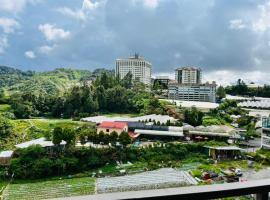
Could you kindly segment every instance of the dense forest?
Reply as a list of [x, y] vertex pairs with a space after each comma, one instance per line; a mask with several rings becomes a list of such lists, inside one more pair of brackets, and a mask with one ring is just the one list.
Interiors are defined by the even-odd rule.
[[112, 112], [119, 113], [141, 113], [145, 114], [154, 113], [160, 114], [164, 113], [164, 109], [159, 101], [151, 93], [146, 91], [144, 85], [138, 82], [132, 80], [132, 76], [129, 74], [122, 80], [112, 74], [103, 71], [101, 75], [96, 77], [90, 84], [86, 81], [82, 82], [69, 88], [62, 93], [51, 95], [41, 92], [34, 93], [26, 90], [22, 93], [18, 92], [10, 95], [7, 102], [11, 105], [11, 109], [16, 118], [23, 119], [33, 117], [45, 116], [67, 118], [81, 117], [88, 116], [99, 113], [108, 113]]
[[42, 93], [45, 95], [58, 95], [64, 92], [71, 87], [80, 83], [90, 81], [94, 79], [102, 73], [105, 72], [109, 74], [114, 74], [113, 70], [97, 69], [93, 72], [86, 70], [80, 70], [64, 68], [58, 68], [54, 70], [50, 71], [43, 72], [27, 71], [26, 72], [16, 69], [9, 67], [4, 66], [0, 66], [0, 89], [4, 89], [7, 95], [9, 95], [23, 91], [26, 92], [36, 94]]

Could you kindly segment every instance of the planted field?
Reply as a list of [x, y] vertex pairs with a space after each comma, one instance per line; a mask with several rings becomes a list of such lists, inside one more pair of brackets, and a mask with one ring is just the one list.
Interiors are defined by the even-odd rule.
[[37, 182], [25, 183], [15, 183], [8, 186], [4, 192], [4, 197], [8, 200], [18, 200], [16, 199], [25, 200], [29, 200], [36, 199], [34, 200], [43, 199], [66, 197], [84, 195], [93, 194], [95, 190], [95, 178], [85, 177], [83, 178], [78, 178], [58, 180], [53, 180]]
[[[14, 123], [17, 125], [23, 124], [27, 124], [28, 128], [32, 127], [31, 126], [35, 127], [44, 131], [50, 131], [57, 126], [61, 127], [62, 128], [76, 128], [84, 124], [89, 124], [90, 123], [77, 121], [73, 121], [70, 119], [25, 119], [23, 120], [14, 120]], [[25, 127], [21, 127], [21, 129], [20, 130], [20, 125], [18, 128], [18, 132], [24, 131]]]

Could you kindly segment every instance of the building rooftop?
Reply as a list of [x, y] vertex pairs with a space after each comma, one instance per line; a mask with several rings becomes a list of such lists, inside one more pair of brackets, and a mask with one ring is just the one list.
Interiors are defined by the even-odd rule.
[[206, 102], [189, 101], [173, 100], [169, 100], [171, 99], [165, 101], [167, 101], [173, 103], [174, 101], [177, 105], [178, 106], [184, 107], [185, 108], [189, 108], [193, 107], [205, 109], [214, 109], [218, 107], [220, 105], [216, 103]]
[[195, 67], [191, 67], [185, 66], [187, 67], [180, 67], [176, 69], [175, 70], [175, 71], [180, 70], [197, 70], [201, 71], [201, 68]]
[[196, 87], [201, 86], [217, 86], [216, 82], [214, 81], [211, 83], [208, 82], [204, 83], [182, 83], [174, 82], [170, 82], [169, 85], [185, 86], [192, 87], [192, 86]]
[[218, 150], [224, 150], [231, 151], [236, 150], [243, 151], [243, 149], [236, 146], [205, 146], [206, 148]]
[[249, 100], [238, 103], [238, 106], [242, 107], [255, 108], [270, 108], [270, 98], [269, 100], [267, 99], [265, 100]]
[[153, 115], [148, 115], [136, 117], [124, 117], [118, 116], [120, 117], [103, 116], [99, 116], [89, 117], [81, 119], [83, 121], [93, 122], [98, 124], [104, 121], [117, 122], [115, 121], [122, 122], [134, 122], [143, 121], [147, 120], [147, 121], [151, 120], [151, 121], [155, 120], [156, 122], [158, 121], [161, 123], [165, 123], [169, 120], [172, 122], [178, 121], [172, 117], [171, 117], [167, 115], [161, 115], [151, 114]]
[[[37, 139], [26, 142], [19, 144], [15, 145], [16, 148], [27, 148], [33, 145], [39, 145], [43, 147], [49, 147], [54, 146], [53, 142], [52, 141], [48, 141], [43, 137], [38, 139]], [[59, 144], [64, 145], [67, 143], [64, 141], [63, 141]]]
[[9, 151], [4, 151], [0, 152], [0, 158], [9, 158], [13, 155], [14, 151], [13, 151], [7, 150]]
[[120, 129], [124, 129], [127, 125], [127, 123], [121, 122], [114, 122], [108, 121], [104, 121], [97, 127], [102, 128], [111, 128]]
[[[169, 131], [165, 131], [149, 130], [135, 129], [134, 133], [137, 134], [150, 135], [161, 136], [169, 136], [180, 137], [184, 137], [183, 131], [181, 132]], [[136, 135], [138, 136], [140, 135]]]

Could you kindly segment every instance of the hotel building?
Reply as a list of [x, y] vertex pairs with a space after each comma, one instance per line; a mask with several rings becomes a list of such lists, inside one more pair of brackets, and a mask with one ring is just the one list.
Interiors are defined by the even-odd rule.
[[130, 71], [134, 80], [137, 80], [147, 85], [150, 85], [151, 83], [152, 68], [152, 64], [144, 59], [145, 58], [141, 57], [137, 54], [135, 54], [135, 55], [126, 59], [117, 59], [116, 62], [116, 75], [120, 75], [120, 79], [123, 79]]

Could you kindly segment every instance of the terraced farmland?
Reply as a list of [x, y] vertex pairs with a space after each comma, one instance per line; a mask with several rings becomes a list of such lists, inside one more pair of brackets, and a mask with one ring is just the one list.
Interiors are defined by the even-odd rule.
[[37, 182], [25, 183], [15, 183], [8, 186], [4, 192], [5, 199], [10, 200], [34, 200], [54, 198], [65, 197], [94, 194], [95, 188], [95, 178], [85, 177], [83, 178], [77, 178], [57, 180], [53, 180]]

